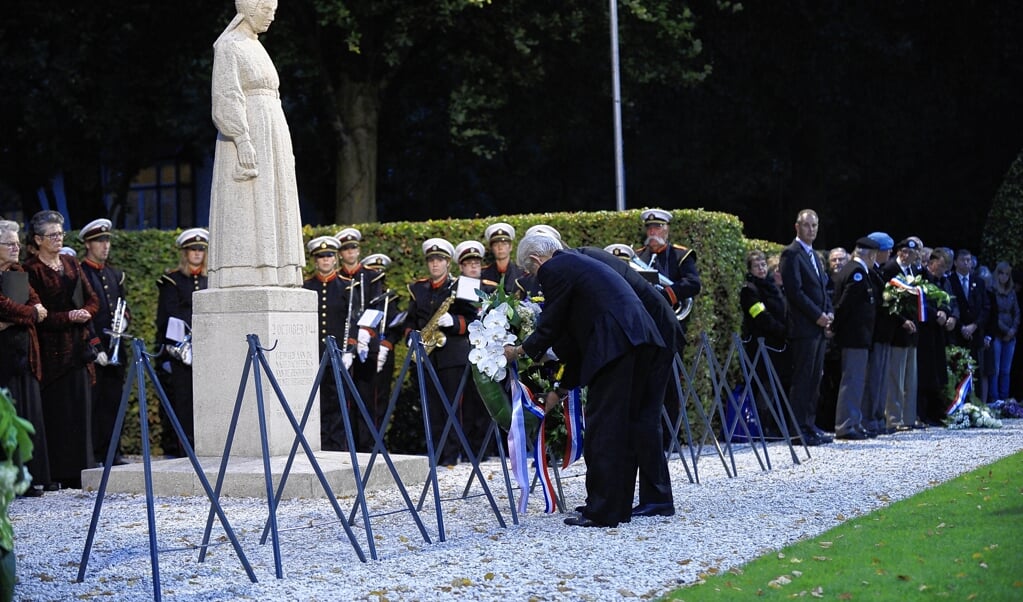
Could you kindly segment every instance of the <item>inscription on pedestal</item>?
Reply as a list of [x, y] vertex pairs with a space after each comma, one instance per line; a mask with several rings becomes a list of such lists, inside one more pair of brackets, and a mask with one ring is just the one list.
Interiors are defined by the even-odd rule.
[[312, 351], [295, 351], [303, 348], [302, 341], [315, 340], [316, 334], [315, 324], [293, 321], [284, 321], [280, 322], [271, 322], [269, 326], [269, 340], [263, 343], [268, 347], [275, 347], [280, 350], [267, 353], [267, 359], [279, 384], [310, 387], [317, 371], [320, 359]]

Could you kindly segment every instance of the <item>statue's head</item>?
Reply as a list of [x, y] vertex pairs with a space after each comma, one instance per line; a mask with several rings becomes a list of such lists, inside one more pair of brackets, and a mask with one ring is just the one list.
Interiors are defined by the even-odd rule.
[[256, 34], [264, 33], [268, 30], [270, 25], [273, 21], [278, 4], [277, 0], [235, 0], [236, 10], [245, 20]]

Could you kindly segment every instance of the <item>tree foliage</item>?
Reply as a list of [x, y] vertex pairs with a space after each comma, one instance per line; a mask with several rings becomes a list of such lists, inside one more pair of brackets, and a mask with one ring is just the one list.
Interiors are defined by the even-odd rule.
[[1014, 267], [1023, 266], [1023, 239], [1020, 235], [1023, 230], [1023, 153], [1019, 154], [1009, 169], [993, 201], [990, 212], [987, 214], [983, 239], [983, 250], [981, 255], [989, 265], [994, 266], [995, 262], [1004, 260]]

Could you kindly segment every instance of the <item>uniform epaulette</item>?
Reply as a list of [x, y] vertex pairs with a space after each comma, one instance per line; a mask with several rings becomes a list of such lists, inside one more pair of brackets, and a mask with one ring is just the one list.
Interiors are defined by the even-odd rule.
[[157, 285], [160, 286], [166, 283], [173, 285], [175, 284], [174, 280], [172, 279], [170, 275], [175, 272], [178, 272], [179, 270], [175, 268], [164, 273], [157, 281]]
[[499, 283], [486, 279], [482, 279], [481, 281], [481, 285], [493, 286], [495, 287], [499, 286]]
[[374, 283], [384, 278], [386, 274], [383, 271], [372, 268], [367, 268], [368, 271], [373, 272], [378, 272], [377, 274], [373, 275], [370, 282]]
[[123, 286], [126, 280], [126, 272], [122, 271], [118, 271], [119, 275], [119, 277], [118, 284], [122, 286]]
[[672, 243], [672, 247], [678, 250], [684, 251], [688, 251], [690, 250], [686, 247], [678, 244]]

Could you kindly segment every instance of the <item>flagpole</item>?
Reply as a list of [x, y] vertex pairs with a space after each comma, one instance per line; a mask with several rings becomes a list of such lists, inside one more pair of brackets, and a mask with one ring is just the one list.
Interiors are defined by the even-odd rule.
[[613, 107], [615, 168], [616, 211], [625, 211], [624, 170], [622, 128], [621, 103], [621, 87], [619, 61], [618, 28], [617, 0], [610, 0], [610, 21]]

